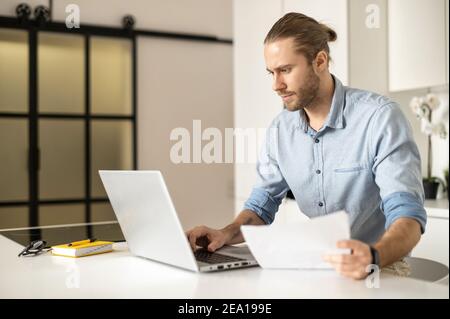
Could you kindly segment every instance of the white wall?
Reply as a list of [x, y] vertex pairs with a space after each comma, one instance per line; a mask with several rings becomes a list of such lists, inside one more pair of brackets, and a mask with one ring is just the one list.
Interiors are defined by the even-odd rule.
[[78, 4], [80, 8], [80, 17], [81, 23], [94, 24], [112, 26], [120, 26], [122, 17], [126, 14], [132, 14], [137, 20], [136, 28], [178, 32], [193, 33], [213, 35], [222, 38], [230, 38], [232, 34], [232, 21], [231, 16], [232, 10], [230, 1], [225, 0], [125, 0], [54, 0], [54, 17], [55, 21], [65, 21], [66, 14], [65, 9], [67, 4]]
[[[386, 40], [387, 34], [387, 0], [349, 0], [349, 70], [350, 86], [373, 91], [385, 95], [388, 93], [387, 80], [388, 82], [388, 59], [387, 55], [388, 45]], [[369, 11], [372, 8], [379, 8], [379, 21], [370, 21], [370, 28], [367, 27], [368, 14], [366, 11], [369, 5]], [[375, 27], [377, 22], [379, 27]]]
[[445, 0], [395, 0], [387, 1], [389, 26], [388, 38], [389, 72], [389, 85], [390, 91], [400, 91], [426, 87], [440, 86], [446, 84], [446, 73], [445, 62], [446, 48], [445, 9]]
[[[200, 224], [221, 228], [232, 221], [234, 215], [233, 198], [233, 164], [173, 163], [170, 157], [170, 149], [178, 142], [169, 140], [172, 129], [185, 128], [190, 132], [190, 158], [193, 162], [193, 120], [201, 120], [202, 130], [211, 127], [219, 128], [224, 136], [224, 129], [233, 125], [232, 74], [232, 49], [231, 45], [138, 37], [138, 44], [138, 123], [139, 130], [138, 143], [138, 169], [157, 169], [162, 171], [184, 227], [188, 228]], [[208, 142], [202, 142], [203, 146]]]

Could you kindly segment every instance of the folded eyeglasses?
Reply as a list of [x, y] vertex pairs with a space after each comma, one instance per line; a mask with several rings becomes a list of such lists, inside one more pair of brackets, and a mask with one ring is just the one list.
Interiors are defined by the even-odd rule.
[[45, 252], [47, 252], [51, 250], [51, 248], [47, 247], [46, 248], [47, 242], [43, 240], [34, 240], [36, 241], [32, 241], [29, 245], [24, 248], [18, 256], [18, 257], [25, 256], [35, 256]]

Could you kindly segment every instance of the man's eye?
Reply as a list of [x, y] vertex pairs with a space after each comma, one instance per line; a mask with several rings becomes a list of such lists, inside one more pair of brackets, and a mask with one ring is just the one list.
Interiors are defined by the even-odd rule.
[[281, 72], [283, 73], [287, 73], [291, 70], [289, 69], [282, 69]]
[[268, 76], [269, 75], [273, 75], [273, 72], [269, 71], [267, 71]]

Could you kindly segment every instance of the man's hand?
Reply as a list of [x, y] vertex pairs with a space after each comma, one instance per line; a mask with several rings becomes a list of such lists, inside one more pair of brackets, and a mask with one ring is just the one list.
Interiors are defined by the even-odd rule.
[[210, 228], [206, 226], [198, 226], [186, 232], [189, 241], [192, 249], [194, 252], [197, 248], [197, 245], [207, 249], [208, 251], [213, 252], [221, 247], [227, 243], [228, 237], [226, 233], [222, 230], [218, 230]]
[[326, 255], [323, 257], [325, 261], [329, 262], [336, 270], [341, 275], [355, 279], [362, 279], [368, 276], [370, 274], [366, 270], [367, 266], [371, 264], [372, 260], [372, 257], [369, 245], [357, 240], [343, 240], [337, 242], [337, 248], [349, 248], [353, 252], [349, 255], [341, 254]]

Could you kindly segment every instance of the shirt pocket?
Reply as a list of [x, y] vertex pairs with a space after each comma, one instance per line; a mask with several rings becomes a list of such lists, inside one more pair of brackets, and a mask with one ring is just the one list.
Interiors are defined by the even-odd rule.
[[362, 163], [347, 163], [339, 165], [339, 167], [334, 168], [334, 172], [339, 174], [344, 173], [355, 173], [360, 172], [366, 170], [368, 170], [369, 166], [368, 164]]

